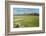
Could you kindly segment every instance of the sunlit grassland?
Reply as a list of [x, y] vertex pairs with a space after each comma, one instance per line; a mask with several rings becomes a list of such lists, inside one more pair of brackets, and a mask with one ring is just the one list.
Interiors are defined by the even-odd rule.
[[26, 27], [38, 27], [39, 25], [39, 16], [29, 15], [31, 16], [13, 16], [13, 24], [14, 28], [16, 28], [16, 24], [19, 24], [19, 26], [23, 27], [21, 26]]

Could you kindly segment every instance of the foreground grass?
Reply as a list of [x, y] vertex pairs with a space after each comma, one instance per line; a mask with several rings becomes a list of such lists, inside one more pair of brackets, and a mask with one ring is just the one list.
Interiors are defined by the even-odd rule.
[[27, 27], [38, 27], [39, 25], [39, 16], [14, 16], [13, 18], [14, 28], [16, 28], [16, 24], [19, 24], [20, 26]]

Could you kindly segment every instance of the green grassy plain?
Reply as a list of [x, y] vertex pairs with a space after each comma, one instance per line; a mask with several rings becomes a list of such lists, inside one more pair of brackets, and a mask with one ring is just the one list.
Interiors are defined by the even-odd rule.
[[13, 24], [14, 28], [16, 28], [16, 24], [19, 24], [19, 26], [23, 27], [21, 26], [26, 27], [38, 27], [39, 25], [39, 16], [35, 16], [32, 15], [28, 16], [13, 16], [13, 22], [14, 26]]

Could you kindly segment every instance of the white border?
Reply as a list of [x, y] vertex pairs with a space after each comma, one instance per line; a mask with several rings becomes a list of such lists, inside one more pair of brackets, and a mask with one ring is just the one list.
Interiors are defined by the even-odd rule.
[[[42, 30], [42, 6], [31, 6], [33, 5], [28, 6], [24, 5], [26, 6], [22, 5], [10, 5], [10, 32], [21, 31], [31, 31], [38, 30]], [[39, 27], [34, 27], [22, 28], [13, 28], [13, 8], [39, 8]]]

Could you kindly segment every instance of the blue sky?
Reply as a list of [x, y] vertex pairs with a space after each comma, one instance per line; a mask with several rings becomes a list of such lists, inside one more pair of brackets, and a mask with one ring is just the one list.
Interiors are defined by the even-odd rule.
[[39, 9], [37, 8], [13, 8], [13, 15], [20, 14], [22, 14], [27, 13], [25, 14], [34, 13], [39, 13]]

